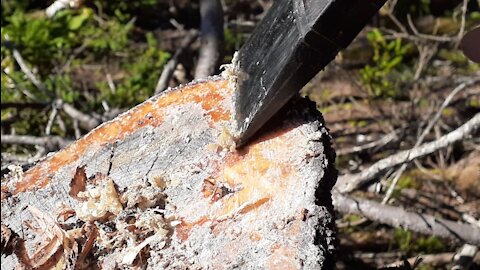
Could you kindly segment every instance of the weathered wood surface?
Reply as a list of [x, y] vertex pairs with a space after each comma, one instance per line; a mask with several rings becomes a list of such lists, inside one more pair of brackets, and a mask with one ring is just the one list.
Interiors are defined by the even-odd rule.
[[[2, 181], [2, 246], [2, 269], [12, 269], [19, 261], [18, 240], [25, 240], [27, 255], [21, 262], [39, 269], [47, 265], [67, 266], [71, 269], [96, 266], [106, 269], [139, 267], [144, 264], [149, 269], [329, 269], [333, 266], [334, 224], [330, 190], [335, 181], [334, 154], [330, 146], [330, 138], [319, 113], [304, 100], [298, 99], [289, 104], [251, 144], [238, 150], [233, 149], [229, 131], [233, 125], [231, 118], [233, 92], [227, 81], [219, 76], [168, 91], [145, 102], [109, 122], [102, 125], [71, 145], [40, 162], [24, 173], [13, 173]], [[4, 225], [19, 237], [14, 242], [4, 244]], [[38, 243], [48, 245], [49, 253], [38, 247]], [[5, 256], [8, 246], [13, 254]]]

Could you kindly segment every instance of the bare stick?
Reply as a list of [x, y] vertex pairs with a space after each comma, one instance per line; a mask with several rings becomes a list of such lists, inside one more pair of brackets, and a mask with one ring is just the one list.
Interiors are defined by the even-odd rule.
[[450, 42], [455, 38], [444, 36], [438, 36], [425, 34], [418, 31], [413, 22], [410, 14], [407, 14], [407, 21], [409, 25], [409, 26], [416, 36], [422, 39], [435, 41], [442, 42]]
[[57, 105], [67, 114], [74, 119], [77, 119], [82, 126], [83, 127], [89, 130], [91, 130], [100, 124], [101, 122], [100, 120], [96, 118], [82, 112], [78, 110], [70, 104], [66, 103], [61, 100], [57, 100]]
[[116, 87], [114, 82], [113, 81], [110, 73], [107, 73], [106, 76], [107, 84], [109, 87], [112, 93], [115, 94], [116, 92]]
[[393, 10], [387, 12], [387, 15], [392, 21], [399, 29], [402, 32], [406, 34], [408, 34], [408, 31], [406, 29], [400, 22], [394, 14], [393, 16]]
[[193, 30], [188, 32], [185, 37], [180, 47], [174, 54], [170, 60], [164, 65], [162, 73], [159, 79], [155, 90], [155, 94], [158, 94], [164, 91], [168, 86], [168, 84], [173, 74], [178, 63], [179, 57], [184, 53], [185, 49], [189, 47], [196, 39], [198, 36], [198, 31]]
[[409, 162], [415, 159], [432, 153], [440, 149], [448, 146], [467, 137], [480, 127], [480, 113], [477, 113], [474, 117], [460, 127], [436, 140], [411, 149], [402, 151], [378, 161], [368, 168], [360, 173], [354, 174], [349, 174], [339, 177], [336, 187], [341, 193], [351, 192], [370, 182], [390, 168], [401, 164], [405, 162]]
[[[469, 85], [472, 84], [479, 80], [473, 80], [475, 81], [466, 82], [461, 84], [454, 89], [447, 97], [442, 104], [433, 118], [429, 123], [417, 140], [413, 148], [418, 147], [423, 141], [425, 137], [431, 130], [440, 117], [444, 109], [448, 106], [455, 95], [459, 92], [464, 89]], [[403, 163], [396, 173], [391, 185], [387, 191], [386, 195], [382, 201], [382, 205], [383, 204], [387, 203], [393, 193], [395, 187], [400, 177], [407, 167], [407, 163]]]
[[462, 14], [460, 28], [457, 36], [457, 40], [455, 45], [455, 49], [457, 49], [461, 42], [462, 38], [464, 34], [465, 29], [466, 17], [467, 10], [468, 0], [463, 0], [463, 2], [461, 10]]
[[52, 106], [52, 110], [49, 117], [45, 130], [45, 133], [48, 137], [51, 133], [51, 129], [53, 125], [53, 124], [58, 112], [57, 108], [54, 103]]
[[81, 5], [83, 1], [81, 0], [56, 0], [45, 10], [47, 17], [52, 17], [59, 11], [63, 9], [70, 8], [77, 8]]
[[59, 136], [51, 136], [39, 137], [24, 135], [2, 135], [1, 144], [14, 144], [35, 145], [42, 146], [50, 150], [57, 150], [62, 148], [66, 146], [72, 142]]
[[336, 151], [337, 155], [338, 156], [350, 154], [360, 152], [379, 146], [383, 146], [390, 142], [398, 137], [396, 131], [393, 131], [378, 140], [371, 142], [358, 146], [354, 146], [350, 148], [344, 149], [339, 149], [341, 150]]
[[201, 26], [201, 47], [199, 52], [199, 56], [195, 72], [195, 79], [206, 78], [214, 73], [221, 59], [224, 38], [223, 31], [223, 23], [224, 23], [222, 6], [220, 0], [200, 0]]
[[66, 126], [64, 121], [63, 120], [61, 115], [57, 113], [56, 122], [60, 129], [61, 130], [64, 132], [66, 132]]
[[73, 127], [75, 135], [75, 138], [78, 139], [81, 137], [81, 133], [78, 122], [80, 122], [76, 119], [73, 119]]
[[359, 214], [371, 220], [390, 225], [394, 227], [400, 227], [424, 234], [437, 236], [445, 238], [460, 240], [469, 244], [480, 245], [480, 229], [479, 227], [438, 218], [431, 215], [412, 212], [407, 211], [400, 207], [395, 207], [381, 204], [373, 201], [361, 199], [356, 199], [342, 195], [334, 191], [333, 195], [335, 208], [340, 212], [346, 214]]
[[44, 84], [35, 76], [28, 66], [20, 53], [15, 49], [13, 49], [13, 56], [22, 71], [33, 84], [41, 91], [46, 94], [46, 88]]

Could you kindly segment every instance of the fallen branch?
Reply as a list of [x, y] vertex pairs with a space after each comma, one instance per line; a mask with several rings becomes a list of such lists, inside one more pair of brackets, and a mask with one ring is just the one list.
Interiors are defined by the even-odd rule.
[[460, 27], [459, 31], [457, 35], [457, 40], [455, 45], [455, 49], [458, 49], [464, 35], [466, 22], [466, 17], [468, 2], [468, 0], [463, 0], [462, 6], [461, 9], [461, 20]]
[[6, 135], [2, 134], [1, 144], [15, 144], [32, 145], [36, 145], [44, 147], [51, 151], [60, 149], [66, 146], [72, 142], [59, 136], [51, 136], [39, 137], [24, 135]]
[[359, 214], [371, 220], [390, 225], [394, 227], [400, 227], [420, 233], [429, 235], [433, 235], [445, 238], [460, 240], [467, 243], [475, 245], [480, 245], [480, 228], [476, 226], [472, 226], [467, 224], [455, 222], [435, 217], [431, 215], [412, 212], [407, 211], [402, 208], [382, 204], [373, 201], [348, 197], [334, 191], [333, 197], [335, 209], [344, 214]]
[[163, 68], [162, 74], [159, 79], [155, 90], [155, 94], [158, 94], [164, 91], [168, 86], [168, 84], [173, 74], [178, 63], [179, 57], [184, 53], [185, 49], [189, 47], [196, 39], [198, 36], [198, 31], [193, 30], [188, 32], [183, 40], [181, 45], [176, 51], [172, 57]]
[[221, 59], [222, 50], [224, 41], [223, 28], [224, 23], [222, 6], [220, 0], [200, 0], [201, 28], [201, 47], [199, 52], [199, 56], [195, 72], [195, 79], [206, 78], [214, 73]]
[[477, 113], [473, 118], [455, 130], [441, 137], [437, 140], [420, 145], [422, 146], [415, 147], [409, 150], [405, 150], [378, 161], [367, 169], [357, 174], [349, 174], [339, 177], [336, 187], [339, 192], [344, 193], [352, 192], [370, 182], [371, 182], [387, 170], [405, 162], [409, 162], [415, 159], [432, 153], [456, 142], [465, 139], [480, 127], [480, 113]]

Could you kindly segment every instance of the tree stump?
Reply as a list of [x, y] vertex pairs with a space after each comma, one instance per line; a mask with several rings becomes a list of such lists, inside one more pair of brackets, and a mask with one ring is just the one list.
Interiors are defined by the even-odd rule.
[[307, 100], [297, 98], [284, 108], [259, 134], [250, 144], [240, 149], [235, 149], [230, 133], [232, 126], [233, 91], [227, 80], [221, 77], [215, 77], [173, 89], [150, 99], [111, 121], [103, 124], [64, 149], [48, 157], [25, 172], [14, 170], [2, 180], [2, 269], [13, 269], [16, 265], [28, 269], [47, 269], [51, 267], [74, 269], [90, 268], [113, 269], [120, 268], [177, 269], [332, 269], [335, 234], [330, 190], [336, 179], [334, 164], [334, 153], [330, 146], [330, 138], [320, 114]]

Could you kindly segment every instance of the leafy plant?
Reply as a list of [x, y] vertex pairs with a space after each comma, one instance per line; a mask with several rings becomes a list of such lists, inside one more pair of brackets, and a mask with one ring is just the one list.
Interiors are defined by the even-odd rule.
[[[153, 94], [155, 85], [164, 64], [169, 59], [169, 54], [158, 49], [158, 43], [150, 32], [133, 35], [135, 19], [132, 14], [127, 12], [131, 8], [153, 5], [155, 1], [143, 0], [118, 6], [108, 3], [104, 5], [110, 12], [99, 15], [94, 7], [87, 6], [77, 10], [61, 10], [52, 18], [47, 18], [42, 11], [35, 7], [31, 10], [31, 3], [23, 2], [2, 1], [2, 7], [8, 7], [2, 13], [1, 36], [2, 40], [1, 53], [2, 58], [1, 91], [2, 102], [29, 103], [29, 102], [46, 104], [39, 115], [38, 108], [2, 108], [2, 120], [12, 117], [19, 119], [10, 126], [19, 134], [42, 135], [48, 119], [51, 101], [58, 98], [73, 105], [80, 110], [100, 113], [104, 111], [101, 102], [106, 101], [111, 106], [119, 108], [127, 108], [146, 99]], [[46, 89], [38, 89], [20, 68], [13, 54], [14, 49], [18, 51], [28, 68]], [[116, 82], [116, 91], [112, 92], [108, 87], [102, 71], [115, 67], [115, 72], [122, 75]], [[89, 66], [97, 66], [100, 74], [88, 73], [89, 77], [82, 77], [82, 71]], [[66, 125], [71, 127], [70, 119], [66, 118]], [[84, 87], [85, 82], [89, 82], [92, 87]], [[53, 127], [53, 132], [64, 133]]]
[[368, 34], [367, 36], [374, 49], [373, 64], [365, 66], [360, 72], [362, 81], [369, 91], [371, 95], [377, 98], [398, 98], [406, 95], [402, 91], [402, 84], [403, 84], [411, 79], [411, 75], [408, 68], [404, 62], [404, 58], [411, 48], [411, 44], [404, 44], [401, 39], [398, 38], [394, 40], [387, 41], [379, 30], [375, 29]]

